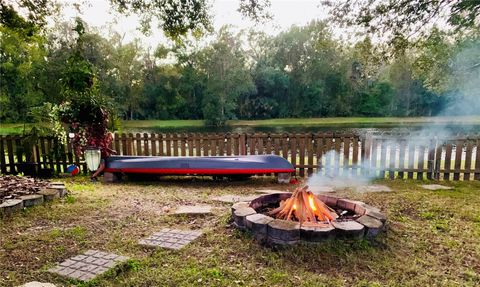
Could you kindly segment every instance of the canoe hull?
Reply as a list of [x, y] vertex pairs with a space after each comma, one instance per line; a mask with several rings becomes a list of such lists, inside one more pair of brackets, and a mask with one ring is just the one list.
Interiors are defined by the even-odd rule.
[[112, 156], [107, 159], [105, 172], [115, 173], [136, 174], [152, 174], [175, 175], [250, 175], [270, 173], [278, 174], [279, 173], [291, 173], [295, 171], [293, 166], [289, 162], [283, 158], [275, 155], [253, 155], [249, 156], [229, 156], [207, 157], [163, 157], [141, 156]]

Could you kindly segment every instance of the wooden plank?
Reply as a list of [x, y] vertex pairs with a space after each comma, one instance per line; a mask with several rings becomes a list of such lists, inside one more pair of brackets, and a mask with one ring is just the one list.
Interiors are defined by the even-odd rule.
[[380, 178], [384, 179], [385, 177], [386, 164], [386, 160], [387, 156], [386, 157], [387, 151], [387, 144], [386, 140], [381, 140], [381, 143], [380, 148], [381, 146], [380, 155]]
[[399, 153], [398, 166], [400, 171], [398, 173], [398, 177], [399, 179], [403, 179], [404, 177], [404, 172], [403, 170], [407, 167], [405, 166], [406, 160], [406, 152], [407, 144], [406, 140], [401, 139], [399, 143]]
[[[408, 167], [409, 169], [413, 169], [414, 168], [415, 150], [415, 145], [411, 142], [409, 142], [408, 147]], [[413, 179], [413, 172], [408, 172], [407, 174], [407, 178], [409, 179]]]
[[453, 180], [460, 180], [460, 173], [459, 171], [461, 167], [461, 162], [463, 150], [464, 141], [459, 140], [455, 142], [457, 143], [456, 144], [455, 156], [454, 169]]
[[[55, 157], [56, 167], [56, 171], [59, 173], [61, 173], [61, 154], [60, 156], [57, 152]], [[53, 143], [53, 147], [57, 147], [58, 145], [58, 139], [56, 138], [54, 138]]]
[[429, 143], [428, 153], [427, 170], [427, 179], [431, 180], [434, 179], [434, 167], [436, 144], [436, 140], [432, 139]]
[[156, 156], [158, 155], [157, 148], [157, 134], [153, 133], [150, 134], [151, 150], [151, 154], [152, 156]]
[[363, 140], [361, 144], [361, 164], [363, 168], [362, 173], [364, 175], [369, 176], [371, 172], [372, 168], [372, 147], [373, 139], [371, 133], [367, 133]]
[[246, 139], [246, 135], [245, 134], [241, 134], [239, 137], [239, 154], [242, 155], [246, 155], [247, 153]]
[[465, 181], [469, 181], [470, 179], [470, 175], [472, 160], [472, 155], [473, 145], [471, 141], [467, 141], [466, 147], [465, 160], [465, 168], [466, 172], [464, 173], [463, 180]]
[[451, 161], [452, 155], [452, 143], [447, 141], [446, 148], [444, 168], [444, 180], [450, 180]]
[[270, 155], [271, 153], [272, 155], [272, 139], [269, 134], [268, 136], [267, 134], [265, 141], [266, 139], [266, 151], [265, 149], [266, 154]]
[[166, 134], [165, 135], [165, 151], [167, 156], [172, 156], [172, 149], [171, 147], [172, 135], [168, 133]]
[[194, 134], [190, 133], [187, 135], [188, 141], [188, 155], [193, 157], [195, 148], [194, 143]]
[[423, 179], [423, 172], [422, 172], [425, 168], [424, 164], [425, 158], [425, 145], [423, 144], [422, 143], [419, 147], [419, 151], [418, 158], [417, 163], [418, 161], [418, 170], [420, 170], [421, 171], [417, 172], [417, 179], [419, 180]]
[[372, 148], [371, 155], [371, 159], [370, 163], [369, 172], [368, 171], [369, 176], [373, 176], [376, 177], [377, 173], [377, 168], [378, 162], [377, 157], [378, 152], [379, 140], [377, 139], [372, 138], [371, 141]]
[[142, 155], [142, 142], [140, 133], [136, 133], [135, 137], [136, 145], [135, 155], [140, 156]]
[[134, 137], [133, 133], [129, 133], [127, 137], [127, 155], [134, 155], [133, 148], [134, 150]]
[[335, 147], [334, 160], [333, 158], [334, 164], [334, 168], [333, 173], [334, 175], [338, 175], [339, 173], [340, 165], [341, 147], [343, 139], [339, 137], [335, 137]]
[[249, 152], [250, 155], [255, 155], [256, 153], [256, 141], [257, 139], [256, 134], [250, 134], [247, 140], [248, 144]]
[[210, 155], [215, 156], [219, 155], [218, 154], [217, 149], [217, 135], [213, 133], [210, 142]]
[[195, 134], [195, 155], [198, 156], [202, 156], [202, 146], [201, 135], [202, 134], [199, 133]]
[[203, 152], [203, 156], [208, 156], [209, 154], [209, 142], [207, 134], [206, 136], [205, 134], [202, 140]]
[[288, 160], [289, 158], [289, 138], [288, 134], [283, 134], [281, 142], [282, 154], [283, 157]]
[[325, 160], [325, 174], [328, 175], [332, 175], [331, 171], [333, 170], [332, 165], [332, 156], [333, 156], [331, 152], [333, 144], [334, 144], [333, 139], [333, 137], [327, 137], [325, 140], [325, 150], [324, 154], [326, 155]]
[[233, 136], [232, 141], [233, 139], [233, 149], [234, 155], [239, 155], [239, 136], [236, 132]]
[[69, 165], [74, 164], [73, 151], [72, 146], [68, 141], [67, 139], [67, 145], [68, 159], [68, 163]]
[[263, 155], [264, 153], [264, 148], [263, 135], [261, 134], [259, 134], [257, 140], [256, 148], [259, 155]]
[[434, 172], [433, 171], [434, 175], [433, 178], [436, 180], [440, 180], [440, 173], [442, 157], [443, 149], [443, 143], [437, 140], [436, 145], [435, 155]]
[[113, 148], [117, 153], [119, 155], [121, 154], [120, 139], [120, 135], [118, 133], [114, 133], [114, 148]]
[[314, 161], [314, 145], [313, 136], [311, 136], [309, 135], [306, 139], [306, 147], [308, 159], [308, 165], [309, 167], [307, 171], [308, 176], [310, 176], [313, 174], [314, 170], [313, 171]]
[[172, 136], [173, 150], [173, 154], [174, 156], [178, 156], [179, 154], [179, 135], [175, 133], [176, 134], [170, 135]]
[[181, 143], [180, 149], [181, 147], [181, 156], [186, 156], [186, 150], [187, 140], [187, 136], [185, 134], [181, 134], [180, 137], [181, 137], [180, 141], [181, 139], [180, 145]]
[[7, 172], [5, 154], [5, 149], [4, 140], [4, 136], [0, 135], [0, 170], [2, 174], [6, 174]]
[[[48, 169], [47, 162], [48, 157], [45, 146], [45, 140], [47, 140], [43, 137], [39, 138], [41, 154], [41, 168], [46, 169]], [[70, 142], [71, 141], [68, 137], [67, 141], [71, 151], [72, 148]]]
[[218, 135], [217, 134], [218, 142], [218, 155], [223, 156], [225, 155], [225, 136], [222, 134]]
[[280, 142], [280, 138], [277, 136], [273, 139], [274, 143], [274, 154], [278, 156], [280, 156], [281, 147]]
[[226, 152], [227, 156], [233, 155], [232, 154], [232, 136], [229, 132], [226, 136]]
[[395, 179], [396, 158], [397, 145], [396, 142], [390, 142], [389, 159], [389, 177], [391, 180]]
[[343, 137], [343, 165], [342, 174], [345, 176], [349, 174], [350, 162], [350, 144], [351, 140], [349, 137], [345, 137], [344, 139]]
[[324, 139], [320, 134], [316, 134], [315, 136], [316, 154], [317, 165], [318, 169], [317, 172], [321, 171], [323, 167], [322, 161], [324, 150]]
[[60, 144], [61, 148], [60, 147], [61, 152], [60, 157], [62, 162], [63, 172], [64, 173], [68, 172], [67, 171], [68, 166], [67, 163], [67, 155], [66, 148], [64, 144]]
[[295, 169], [295, 173], [297, 173], [297, 141], [294, 135], [293, 134], [289, 134], [290, 152], [291, 159], [290, 160], [291, 164], [293, 165]]
[[480, 180], [480, 138], [476, 140], [476, 150], [475, 165], [474, 180]]
[[143, 136], [143, 155], [145, 156], [149, 156], [150, 154], [149, 143], [151, 140], [149, 138], [147, 133], [144, 133]]
[[160, 156], [164, 156], [165, 152], [164, 151], [164, 135], [160, 133], [160, 134], [157, 135], [158, 141], [158, 155]]
[[357, 172], [358, 166], [359, 147], [359, 138], [355, 136], [354, 136], [352, 140], [352, 165], [351, 174], [354, 175], [358, 175], [358, 170]]
[[305, 167], [304, 169], [305, 161], [305, 135], [297, 135], [296, 139], [299, 144], [299, 163], [301, 167], [300, 170], [299, 175], [302, 177], [306, 176], [305, 175]]
[[121, 137], [122, 145], [122, 155], [126, 155], [128, 154], [127, 151], [127, 141], [126, 137], [127, 137], [125, 133], [122, 133]]

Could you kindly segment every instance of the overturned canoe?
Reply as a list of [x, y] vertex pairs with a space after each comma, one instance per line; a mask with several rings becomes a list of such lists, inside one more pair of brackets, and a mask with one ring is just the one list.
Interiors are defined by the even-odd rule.
[[269, 173], [291, 173], [295, 171], [293, 166], [287, 160], [282, 157], [274, 155], [250, 155], [248, 156], [223, 156], [201, 157], [170, 157], [138, 156], [112, 156], [107, 158], [105, 172], [114, 173], [123, 173], [176, 175], [251, 175]]

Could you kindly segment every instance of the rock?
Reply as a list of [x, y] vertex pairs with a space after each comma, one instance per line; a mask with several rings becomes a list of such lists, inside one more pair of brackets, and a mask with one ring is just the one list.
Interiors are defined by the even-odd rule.
[[201, 206], [199, 205], [185, 205], [177, 208], [174, 212], [176, 214], [198, 215], [212, 214], [212, 206], [206, 205]]
[[232, 214], [238, 209], [240, 208], [249, 207], [249, 203], [247, 202], [238, 202], [234, 204], [233, 204], [231, 208]]
[[379, 211], [372, 209], [367, 208], [365, 214], [366, 215], [368, 215], [379, 220], [383, 223], [387, 222], [386, 221], [386, 216], [382, 213]]
[[390, 192], [392, 191], [391, 188], [385, 185], [365, 185], [367, 186], [362, 186], [358, 188], [357, 187], [357, 191], [362, 192]]
[[454, 187], [445, 186], [437, 184], [428, 184], [424, 185], [420, 185], [421, 188], [434, 191], [439, 190], [452, 190], [453, 188]]
[[273, 218], [262, 214], [255, 213], [250, 215], [246, 216], [245, 221], [246, 227], [253, 232], [256, 239], [261, 242], [265, 241], [267, 238], [267, 227], [270, 222], [274, 220]]
[[355, 212], [356, 203], [353, 201], [352, 201], [345, 199], [338, 199], [337, 203], [337, 207], [341, 209], [350, 211]]
[[247, 207], [242, 207], [237, 209], [236, 209], [234, 213], [233, 214], [234, 223], [237, 228], [244, 229], [246, 228], [246, 222], [245, 218], [249, 215], [256, 214], [256, 212], [253, 208]]
[[10, 215], [17, 211], [21, 210], [23, 207], [23, 201], [20, 199], [9, 199], [11, 200], [7, 200], [1, 204], [0, 205], [0, 214], [3, 215]]
[[59, 190], [52, 188], [47, 188], [42, 190], [37, 194], [43, 195], [44, 199], [44, 201], [51, 201], [60, 196], [59, 194]]
[[277, 179], [278, 183], [282, 184], [286, 184], [290, 183], [291, 177], [291, 173], [280, 173], [277, 175]]
[[45, 283], [34, 281], [33, 281], [24, 284], [18, 287], [55, 287], [57, 286], [51, 283]]
[[333, 221], [332, 223], [335, 228], [337, 233], [348, 238], [354, 238], [358, 239], [363, 237], [365, 227], [361, 224], [355, 221], [344, 221], [336, 222], [338, 221]]
[[268, 240], [270, 243], [277, 244], [288, 245], [297, 243], [300, 239], [300, 223], [292, 221], [283, 220], [279, 219], [275, 219], [269, 223], [267, 228]]
[[300, 232], [302, 240], [317, 242], [334, 238], [334, 236], [335, 228], [331, 225], [325, 226], [307, 222], [302, 224], [300, 230]]
[[23, 200], [23, 206], [26, 207], [30, 207], [42, 204], [44, 202], [44, 198], [43, 195], [39, 194], [33, 194], [31, 195], [25, 195], [20, 197], [21, 200]]
[[356, 221], [366, 227], [365, 236], [368, 238], [372, 238], [376, 236], [382, 229], [383, 227], [383, 223], [379, 220], [375, 218], [368, 215], [364, 215], [357, 219]]
[[258, 197], [257, 195], [242, 195], [229, 194], [225, 195], [219, 196], [212, 198], [212, 200], [226, 203], [245, 202], [249, 202]]

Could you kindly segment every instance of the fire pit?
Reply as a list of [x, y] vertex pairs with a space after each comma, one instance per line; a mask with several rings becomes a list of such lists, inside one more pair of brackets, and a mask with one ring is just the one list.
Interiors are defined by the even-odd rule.
[[339, 198], [329, 195], [316, 195], [308, 191], [308, 187], [298, 188], [292, 193], [287, 192], [264, 195], [249, 202], [240, 202], [232, 205], [232, 213], [235, 227], [252, 232], [255, 238], [262, 243], [286, 245], [296, 244], [301, 241], [314, 242], [337, 238], [350, 238], [359, 239], [364, 237], [370, 239], [376, 236], [383, 228], [386, 218], [378, 208], [368, 205], [362, 202]]

